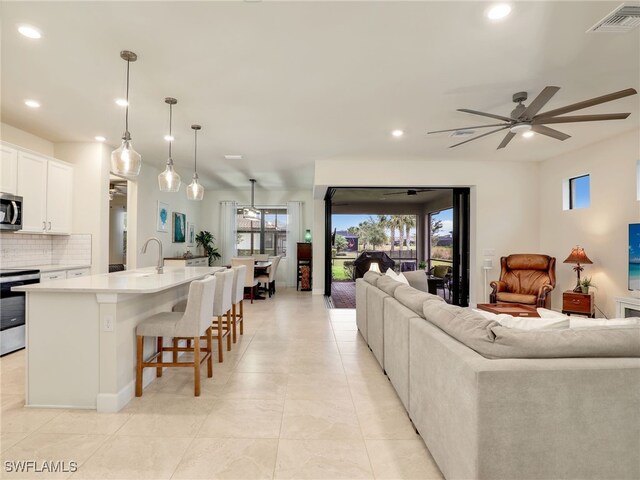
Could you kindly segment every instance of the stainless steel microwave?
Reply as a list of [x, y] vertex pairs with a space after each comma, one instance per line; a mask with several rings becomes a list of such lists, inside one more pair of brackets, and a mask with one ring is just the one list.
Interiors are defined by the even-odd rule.
[[22, 197], [6, 193], [0, 193], [0, 230], [18, 230], [22, 229], [22, 207], [23, 201]]

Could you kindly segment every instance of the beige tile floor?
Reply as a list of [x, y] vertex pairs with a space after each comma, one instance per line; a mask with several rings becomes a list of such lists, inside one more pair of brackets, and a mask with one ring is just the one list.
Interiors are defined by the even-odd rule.
[[214, 362], [214, 378], [208, 379], [203, 368], [202, 396], [194, 398], [192, 370], [172, 368], [146, 388], [142, 397], [135, 399], [118, 414], [98, 414], [92, 411], [24, 408], [24, 351], [0, 358], [1, 388], [0, 433], [1, 479], [17, 476], [5, 471], [5, 461], [27, 460], [77, 462], [78, 470], [74, 473], [17, 475], [22, 478], [169, 479], [438, 479], [443, 478], [421, 438], [414, 431], [398, 397], [356, 329], [354, 310], [326, 310], [323, 297], [280, 288], [274, 298], [246, 305], [245, 333], [220, 365]]

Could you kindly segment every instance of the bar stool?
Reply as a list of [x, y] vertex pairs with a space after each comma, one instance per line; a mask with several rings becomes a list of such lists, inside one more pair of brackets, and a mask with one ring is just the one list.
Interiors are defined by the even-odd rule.
[[233, 343], [236, 343], [237, 335], [237, 325], [240, 324], [240, 335], [243, 335], [243, 322], [244, 318], [243, 313], [244, 286], [246, 277], [246, 265], [242, 265], [237, 267], [233, 267], [234, 274], [234, 278], [232, 294], [232, 312], [233, 334]]
[[[232, 329], [231, 322], [232, 295], [233, 287], [234, 271], [230, 269], [214, 273], [217, 280], [215, 296], [216, 300], [213, 303], [213, 317], [212, 326], [217, 333], [212, 337], [218, 341], [218, 355], [219, 363], [223, 363], [223, 353], [222, 342], [224, 337], [227, 337], [227, 350], [231, 351], [231, 343], [232, 339], [231, 334]], [[223, 316], [226, 316], [226, 325], [223, 325]]]
[[[154, 315], [140, 323], [136, 328], [137, 344], [136, 352], [137, 356], [135, 396], [142, 396], [142, 387], [143, 368], [156, 367], [156, 377], [162, 377], [162, 367], [194, 367], [194, 396], [200, 396], [200, 364], [207, 360], [207, 377], [212, 377], [213, 371], [211, 354], [212, 350], [211, 315], [217, 278], [210, 276], [204, 279], [191, 282], [185, 312], [164, 312]], [[193, 340], [193, 348], [181, 347], [179, 351], [193, 351], [193, 362], [177, 362], [177, 343], [173, 342], [173, 347], [163, 347], [163, 337], [181, 338], [189, 338]], [[157, 337], [158, 350], [148, 361], [144, 361], [144, 336]], [[163, 351], [173, 351], [173, 362], [162, 362]], [[200, 339], [203, 335], [206, 339], [206, 348], [201, 349]], [[201, 351], [207, 352], [201, 357]]]

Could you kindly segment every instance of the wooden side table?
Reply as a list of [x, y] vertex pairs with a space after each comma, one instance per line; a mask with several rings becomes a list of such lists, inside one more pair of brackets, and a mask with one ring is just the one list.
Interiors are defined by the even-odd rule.
[[573, 314], [584, 315], [595, 319], [595, 307], [593, 293], [584, 294], [571, 291], [565, 291], [563, 294], [563, 304], [562, 313], [568, 315]]

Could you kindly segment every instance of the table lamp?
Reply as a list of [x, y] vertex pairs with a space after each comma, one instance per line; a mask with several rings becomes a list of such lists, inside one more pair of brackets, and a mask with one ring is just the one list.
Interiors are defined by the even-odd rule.
[[569, 256], [565, 259], [563, 263], [569, 263], [577, 265], [573, 268], [577, 275], [577, 282], [576, 286], [573, 291], [576, 292], [581, 292], [581, 287], [580, 272], [585, 269], [580, 264], [591, 264], [593, 263], [587, 256], [583, 248], [579, 246], [575, 246], [572, 250]]
[[369, 271], [372, 271], [377, 273], [381, 273], [378, 262], [371, 262], [370, 264]]

